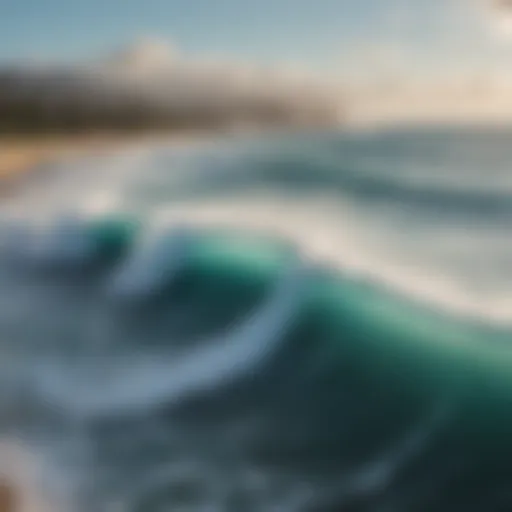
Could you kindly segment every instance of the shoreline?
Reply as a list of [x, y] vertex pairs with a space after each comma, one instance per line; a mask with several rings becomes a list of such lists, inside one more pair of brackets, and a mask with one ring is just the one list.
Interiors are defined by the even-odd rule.
[[52, 134], [0, 134], [0, 197], [7, 193], [42, 167], [56, 165], [65, 160], [84, 157], [94, 154], [102, 155], [121, 150], [131, 145], [151, 144], [155, 143], [178, 147], [194, 144], [228, 140], [235, 141], [261, 137], [263, 138], [281, 136], [305, 132], [310, 133], [308, 128], [288, 128], [231, 130], [225, 129], [155, 130], [136, 132], [102, 131], [79, 134], [56, 133]]
[[[83, 135], [68, 135], [62, 134], [38, 136], [0, 135], [0, 183], [25, 174], [36, 167], [58, 161], [64, 158], [84, 155], [93, 152], [109, 152], [113, 150], [121, 149], [129, 144], [137, 144], [147, 141], [164, 141], [173, 144], [181, 144], [205, 138], [205, 133], [177, 132], [175, 133], [152, 133], [136, 134], [98, 133]], [[209, 133], [208, 138], [216, 135]]]
[[45, 136], [36, 136], [0, 135], [0, 200], [16, 192], [26, 181], [31, 179], [32, 173], [37, 174], [38, 170], [55, 165], [70, 159], [77, 159], [93, 155], [107, 155], [131, 146], [149, 143], [160, 143], [178, 147], [212, 140], [223, 135], [222, 133], [182, 131], [182, 132], [124, 134], [116, 133], [98, 133], [83, 135], [70, 135], [60, 134]]

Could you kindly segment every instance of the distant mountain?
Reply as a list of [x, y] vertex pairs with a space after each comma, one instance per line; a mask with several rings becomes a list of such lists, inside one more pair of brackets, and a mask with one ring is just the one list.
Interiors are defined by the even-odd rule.
[[199, 126], [223, 126], [242, 123], [295, 125], [330, 124], [338, 122], [338, 102], [326, 88], [311, 81], [293, 79], [278, 70], [266, 71], [227, 61], [185, 59], [166, 44], [156, 41], [142, 40], [103, 59], [70, 65], [38, 66], [19, 65], [0, 70], [0, 130], [13, 130], [120, 128], [162, 126], [166, 127]]

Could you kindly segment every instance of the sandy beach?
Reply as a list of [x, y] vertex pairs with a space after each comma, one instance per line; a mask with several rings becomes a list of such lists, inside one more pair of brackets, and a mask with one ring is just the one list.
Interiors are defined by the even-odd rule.
[[54, 136], [49, 137], [0, 137], [0, 179], [8, 179], [25, 172], [39, 164], [56, 160], [64, 156], [89, 150], [111, 147], [113, 143], [119, 143], [118, 139], [103, 136], [85, 137]]
[[114, 134], [106, 133], [75, 136], [62, 135], [46, 136], [0, 136], [0, 189], [5, 188], [17, 179], [41, 165], [57, 162], [61, 159], [93, 153], [100, 153], [118, 150], [132, 144], [140, 144], [148, 141], [182, 145], [212, 137], [211, 133], [182, 132], [176, 133]]

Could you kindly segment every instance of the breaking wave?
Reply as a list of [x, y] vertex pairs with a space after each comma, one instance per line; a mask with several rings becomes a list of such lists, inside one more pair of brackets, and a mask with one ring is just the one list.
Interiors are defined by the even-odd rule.
[[[511, 325], [510, 259], [512, 247], [506, 236], [509, 197], [504, 181], [500, 192], [448, 188], [446, 172], [456, 184], [460, 171], [446, 155], [446, 138], [427, 139], [427, 152], [416, 146], [413, 156], [428, 173], [418, 178], [368, 170], [369, 154], [386, 170], [395, 157], [397, 170], [409, 160], [399, 152], [401, 135], [393, 139], [337, 135], [315, 139], [200, 146], [195, 148], [142, 147], [108, 158], [66, 163], [36, 186], [29, 183], [3, 203], [0, 231], [0, 285], [4, 291], [0, 309], [0, 427], [5, 435], [41, 455], [69, 510], [110, 510], [114, 504], [128, 511], [184, 510], [327, 511], [502, 511], [512, 507], [509, 430], [512, 424]], [[459, 158], [474, 151], [475, 141], [456, 137]], [[433, 159], [447, 164], [440, 175], [432, 174]], [[488, 203], [489, 194], [500, 194], [499, 205]]]

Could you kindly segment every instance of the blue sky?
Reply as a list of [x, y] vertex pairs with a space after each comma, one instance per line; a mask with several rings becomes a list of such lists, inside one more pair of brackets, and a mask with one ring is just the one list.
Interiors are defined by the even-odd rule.
[[478, 20], [467, 6], [484, 0], [82, 0], [0, 0], [0, 60], [26, 58], [73, 59], [102, 54], [143, 35], [167, 39], [189, 54], [229, 56], [257, 63], [290, 62], [329, 72], [350, 67], [357, 59], [370, 56], [432, 71], [453, 68], [454, 62], [463, 67], [475, 67], [489, 60], [489, 43], [479, 30]]

